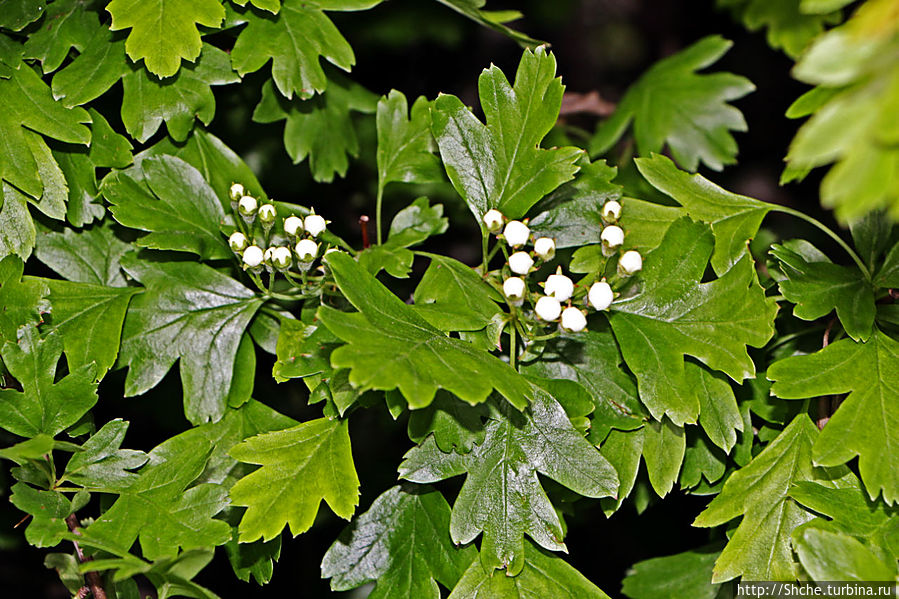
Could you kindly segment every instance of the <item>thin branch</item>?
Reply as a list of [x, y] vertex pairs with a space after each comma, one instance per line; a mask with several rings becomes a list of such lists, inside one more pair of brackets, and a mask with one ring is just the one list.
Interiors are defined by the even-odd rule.
[[[838, 405], [834, 396], [829, 395], [819, 397], [817, 403], [817, 412], [818, 416], [816, 422], [817, 427], [822, 430], [829, 420]], [[830, 342], [830, 336], [832, 329], [836, 322], [836, 317], [834, 317], [828, 323], [824, 332], [822, 340], [822, 348], [826, 348]]]
[[[107, 599], [107, 595], [102, 582], [99, 572], [95, 571], [87, 571], [84, 576], [87, 586], [94, 599]], [[81, 536], [78, 520], [74, 513], [66, 517], [65, 521], [69, 529], [74, 535]], [[73, 541], [79, 563], [84, 563], [94, 560], [89, 556], [85, 556], [80, 546], [77, 542]]]

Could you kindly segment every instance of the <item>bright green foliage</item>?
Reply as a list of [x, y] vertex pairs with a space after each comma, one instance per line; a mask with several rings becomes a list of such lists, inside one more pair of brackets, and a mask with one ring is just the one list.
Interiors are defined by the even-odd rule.
[[333, 544], [324, 557], [322, 563], [322, 578], [331, 578], [331, 589], [338, 591], [348, 590], [369, 582], [377, 582], [374, 591], [369, 595], [369, 599], [388, 599], [396, 597], [412, 597], [424, 599], [441, 599], [438, 582], [451, 589], [477, 556], [477, 550], [471, 545], [462, 548], [453, 545], [447, 532], [450, 520], [450, 507], [439, 491], [429, 488], [410, 485], [394, 486], [378, 497], [369, 509], [356, 520], [355, 525]]
[[431, 114], [432, 130], [450, 181], [480, 223], [481, 216], [489, 209], [496, 208], [511, 219], [521, 217], [538, 201], [561, 184], [571, 179], [578, 169], [575, 164], [583, 151], [573, 147], [546, 150], [537, 147], [557, 120], [564, 88], [556, 76], [556, 59], [541, 46], [533, 52], [525, 50], [516, 75], [514, 86], [510, 84], [502, 72], [496, 65], [483, 71], [479, 79], [479, 94], [487, 125], [482, 124], [456, 96], [442, 95], [435, 100]]
[[0, 458], [10, 460], [20, 465], [28, 463], [29, 460], [35, 460], [43, 458], [45, 455], [50, 454], [54, 447], [54, 440], [50, 435], [40, 434], [34, 437], [0, 450]]
[[[715, 249], [711, 262], [716, 273], [721, 276], [745, 255], [748, 242], [755, 237], [764, 218], [772, 206], [758, 200], [728, 192], [700, 175], [687, 173], [678, 169], [670, 159], [661, 155], [653, 155], [649, 158], [637, 158], [635, 162], [640, 172], [649, 183], [682, 205], [690, 217], [710, 224], [715, 237]], [[645, 209], [642, 205], [635, 208], [635, 212]]]
[[0, 313], [0, 343], [11, 342], [15, 343], [17, 336], [17, 330], [24, 325], [37, 325], [43, 321], [40, 313], [49, 311], [49, 307], [45, 299], [49, 293], [49, 289], [42, 281], [30, 279], [22, 280], [24, 265], [17, 256], [8, 256], [0, 261], [0, 306], [4, 306]]
[[388, 96], [383, 97], [378, 101], [376, 118], [378, 137], [377, 156], [379, 189], [383, 190], [389, 182], [422, 183], [442, 180], [442, 170], [439, 159], [435, 156], [436, 144], [431, 134], [429, 112], [431, 104], [425, 97], [416, 98], [410, 112], [405, 95], [396, 90], [391, 90]]
[[115, 172], [103, 183], [103, 194], [111, 205], [110, 210], [117, 221], [126, 226], [151, 232], [137, 240], [138, 245], [149, 248], [187, 251], [198, 255], [203, 259], [218, 259], [232, 257], [232, 253], [219, 229], [224, 218], [224, 213], [220, 202], [199, 171], [180, 159], [168, 156], [147, 158], [132, 170]]
[[124, 168], [130, 165], [133, 160], [132, 151], [133, 147], [126, 137], [117, 133], [110, 125], [101, 113], [92, 108], [88, 110], [92, 120], [91, 131], [92, 129], [91, 143], [87, 157], [94, 167], [107, 167]]
[[45, 17], [38, 30], [30, 35], [24, 45], [25, 57], [40, 60], [44, 74], [54, 72], [61, 66], [70, 49], [74, 48], [81, 52], [87, 44], [96, 27], [96, 20], [92, 13], [85, 10], [88, 0], [58, 0], [46, 6]]
[[48, 232], [40, 234], [37, 238], [37, 258], [60, 275], [71, 281], [113, 287], [124, 287], [126, 283], [120, 269], [120, 260], [125, 253], [132, 249], [130, 245], [118, 239], [110, 226], [97, 225], [77, 232], [68, 228], [60, 233]]
[[143, 59], [147, 70], [161, 78], [166, 78], [176, 74], [181, 66], [181, 58], [194, 62], [200, 54], [202, 45], [197, 25], [209, 27], [220, 27], [225, 16], [225, 10], [218, 0], [112, 0], [105, 9], [113, 16], [110, 30], [115, 31], [131, 28], [125, 46], [129, 57], [136, 62]]
[[[899, 148], [896, 144], [895, 115], [899, 106], [899, 39], [893, 0], [871, 0], [862, 6], [851, 20], [816, 39], [793, 70], [794, 76], [804, 82], [819, 86], [797, 101], [787, 114], [791, 117], [811, 116], [794, 138], [786, 158], [788, 165], [782, 180], [798, 178], [813, 168], [833, 164], [821, 183], [821, 204], [834, 210], [839, 221], [850, 222], [877, 208], [886, 208], [892, 220], [899, 220]], [[801, 104], [813, 94], [815, 100], [806, 105]]]
[[69, 367], [76, 368], [92, 363], [96, 364], [96, 376], [101, 379], [106, 371], [114, 364], [118, 350], [125, 313], [131, 298], [139, 289], [122, 287], [109, 287], [91, 284], [45, 279], [46, 284], [49, 288], [52, 308], [51, 328], [61, 334]]
[[116, 502], [86, 529], [87, 533], [125, 551], [139, 538], [142, 553], [145, 558], [152, 560], [176, 555], [179, 548], [186, 550], [221, 545], [231, 537], [227, 523], [212, 518], [228, 505], [227, 492], [222, 486], [210, 483], [192, 485], [203, 470], [212, 447], [207, 441], [190, 436], [179, 435], [164, 442], [149, 453], [148, 462], [128, 486], [120, 490], [110, 489], [120, 494]]
[[173, 78], [160, 81], [142, 69], [130, 69], [122, 78], [124, 93], [122, 108], [122, 120], [129, 134], [138, 141], [144, 142], [154, 135], [164, 120], [169, 134], [174, 141], [183, 142], [188, 136], [197, 118], [206, 126], [212, 121], [215, 113], [215, 100], [211, 87], [239, 82], [239, 77], [232, 71], [229, 58], [225, 52], [207, 44], [197, 58], [195, 63], [183, 66]]
[[62, 481], [69, 481], [87, 488], [122, 490], [131, 486], [138, 477], [134, 472], [128, 472], [146, 464], [148, 455], [141, 451], [120, 448], [130, 423], [117, 418], [107, 423], [84, 443], [81, 451], [74, 453], [66, 466]]
[[31, 544], [37, 547], [51, 547], [57, 545], [60, 540], [60, 536], [68, 530], [64, 519], [73, 511], [72, 503], [63, 494], [55, 491], [39, 490], [23, 482], [19, 482], [12, 486], [12, 494], [9, 499], [12, 504], [32, 517], [25, 531], [25, 538]]
[[[277, 14], [280, 9], [281, 4], [281, 0], [249, 0], [253, 6], [262, 10], [265, 10], [273, 14]], [[243, 7], [247, 5], [248, 0], [231, 0], [233, 3]]]
[[104, 94], [121, 78], [132, 70], [127, 61], [124, 41], [119, 36], [98, 25], [93, 34], [78, 57], [54, 75], [52, 83], [53, 95], [66, 106], [76, 106], [84, 104]]
[[334, 367], [351, 369], [349, 382], [362, 389], [399, 389], [412, 407], [424, 407], [432, 401], [438, 388], [444, 388], [470, 404], [484, 401], [494, 388], [516, 407], [525, 408], [533, 393], [529, 385], [507, 365], [494, 356], [475, 349], [467, 342], [447, 337], [389, 291], [346, 254], [333, 253], [324, 260], [333, 271], [337, 284], [346, 297], [360, 312], [355, 314], [343, 313], [323, 305], [319, 310], [319, 317], [329, 330], [347, 343], [332, 353], [331, 362]]
[[610, 320], [625, 361], [637, 377], [641, 400], [657, 420], [667, 414], [675, 424], [694, 423], [699, 413], [699, 399], [687, 377], [682, 357], [689, 354], [714, 369], [721, 370], [738, 382], [755, 374], [755, 368], [747, 353], [746, 346], [762, 347], [773, 334], [772, 322], [776, 309], [775, 301], [765, 299], [763, 291], [757, 282], [751, 260], [746, 255], [721, 277], [708, 283], [699, 283], [713, 249], [714, 238], [708, 226], [684, 218], [673, 223], [658, 248], [647, 255], [641, 276], [642, 290], [634, 297], [615, 302]]
[[36, 326], [30, 325], [21, 329], [19, 342], [7, 341], [0, 350], [5, 366], [22, 387], [22, 391], [11, 389], [0, 389], [0, 426], [16, 435], [31, 437], [43, 433], [54, 436], [79, 420], [97, 401], [95, 376], [96, 368], [93, 362], [74, 369], [56, 382], [57, 364], [63, 350], [63, 345], [59, 334], [54, 332], [41, 339]]
[[358, 85], [344, 78], [332, 77], [327, 92], [309, 100], [289, 100], [277, 94], [270, 81], [263, 86], [262, 98], [253, 113], [253, 120], [262, 123], [271, 123], [286, 119], [284, 134], [284, 146], [294, 162], [298, 163], [309, 157], [309, 164], [314, 180], [330, 183], [335, 174], [345, 176], [348, 166], [348, 156], [358, 157], [359, 145], [351, 112], [370, 113], [375, 112], [377, 96]]
[[609, 599], [607, 595], [562, 559], [528, 542], [524, 544], [524, 565], [520, 573], [514, 577], [504, 576], [484, 567], [480, 560], [474, 560], [451, 593], [448, 599], [522, 599], [526, 597], [540, 597], [558, 599]]
[[525, 565], [524, 533], [549, 550], [564, 550], [563, 534], [558, 516], [536, 477], [538, 472], [589, 498], [614, 496], [619, 484], [613, 467], [573, 427], [565, 411], [552, 396], [535, 386], [535, 399], [523, 414], [500, 402], [487, 424], [485, 440], [468, 454], [443, 453], [430, 436], [422, 445], [408, 452], [399, 470], [402, 478], [419, 483], [430, 483], [468, 473], [453, 509], [449, 531], [455, 543], [469, 543], [482, 533], [481, 560], [486, 568], [505, 568], [509, 576], [516, 576]]
[[145, 286], [146, 290], [132, 301], [126, 316], [118, 365], [130, 367], [125, 385], [125, 396], [139, 395], [156, 386], [179, 357], [184, 397], [185, 415], [191, 422], [200, 423], [221, 418], [224, 413], [232, 380], [232, 370], [241, 338], [252, 317], [262, 302], [238, 282], [205, 266], [193, 263], [160, 263], [144, 262], [131, 255], [123, 261], [126, 271]]
[[0, 188], [3, 204], [0, 208], [0, 256], [4, 257], [14, 253], [26, 261], [30, 256], [34, 246], [36, 233], [34, 224], [28, 209], [28, 202], [29, 198], [16, 188], [4, 181]]
[[667, 146], [678, 163], [687, 170], [695, 171], [701, 162], [716, 171], [736, 161], [737, 145], [730, 131], [745, 131], [747, 127], [741, 112], [727, 103], [753, 91], [756, 87], [746, 78], [729, 73], [702, 75], [695, 73], [717, 62], [733, 44], [719, 36], [709, 36], [676, 54], [655, 63], [628, 91], [610, 118], [601, 124], [590, 144], [591, 155], [603, 155], [618, 141], [632, 123], [639, 154], [646, 156]]
[[792, 484], [803, 481], [810, 481], [825, 477], [824, 473], [814, 468], [811, 462], [811, 450], [817, 436], [817, 429], [805, 414], [800, 414], [769, 445], [746, 466], [732, 474], [727, 480], [722, 491], [694, 521], [694, 526], [710, 527], [719, 525], [742, 516], [742, 520], [716, 562], [712, 582], [723, 582], [739, 576], [746, 580], [794, 580], [796, 575], [790, 543], [790, 533], [797, 526], [811, 519], [812, 515], [804, 510], [789, 498], [788, 493]]
[[[382, 268], [392, 276], [398, 278], [406, 278], [411, 270], [415, 255], [409, 247], [422, 243], [430, 236], [444, 233], [448, 227], [448, 219], [443, 216], [443, 205], [439, 204], [430, 207], [427, 197], [422, 197], [415, 200], [395, 216], [390, 226], [388, 239], [382, 243], [369, 247], [359, 256], [359, 262], [371, 273], [376, 275]], [[423, 310], [422, 315], [428, 318], [429, 313]]]
[[248, 508], [239, 525], [240, 542], [251, 542], [262, 537], [265, 541], [277, 537], [286, 525], [290, 526], [291, 533], [295, 536], [310, 529], [323, 499], [339, 517], [348, 519], [353, 515], [359, 496], [359, 482], [353, 462], [347, 421], [321, 418], [284, 430], [262, 434], [242, 442], [230, 451], [230, 455], [239, 461], [262, 465], [260, 469], [238, 481], [231, 489], [232, 504]]
[[720, 546], [714, 545], [695, 550], [664, 557], [650, 559], [636, 563], [629, 572], [622, 585], [622, 593], [632, 599], [668, 599], [676, 597], [689, 597], [693, 599], [715, 599], [721, 586], [711, 583], [713, 565], [720, 552]]
[[320, 64], [321, 56], [337, 67], [349, 72], [355, 61], [352, 48], [319, 6], [335, 10], [354, 10], [353, 2], [305, 2], [301, 0], [285, 0], [277, 16], [248, 10], [243, 16], [247, 24], [235, 43], [231, 56], [234, 69], [242, 76], [260, 69], [271, 59], [272, 63], [272, 78], [280, 93], [290, 100], [296, 93], [302, 100], [325, 90], [329, 82]]
[[649, 421], [644, 428], [642, 453], [651, 485], [657, 494], [662, 498], [671, 491], [680, 471], [685, 456], [686, 442], [684, 428], [673, 424], [670, 420], [666, 419], [660, 422], [656, 421]]
[[853, 537], [840, 533], [812, 528], [805, 528], [795, 541], [796, 551], [801, 563], [813, 580], [867, 581], [894, 580], [897, 574], [896, 564], [894, 560], [888, 563], [883, 561], [870, 549]]
[[718, 0], [719, 6], [730, 8], [740, 19], [751, 32], [765, 28], [768, 44], [773, 48], [780, 49], [793, 58], [797, 58], [809, 42], [824, 31], [825, 27], [839, 21], [839, 13], [833, 13], [838, 7], [818, 7], [812, 3], [802, 0]]
[[896, 390], [899, 386], [899, 342], [876, 329], [870, 339], [864, 344], [845, 339], [829, 345], [815, 354], [792, 357], [777, 362], [769, 368], [767, 375], [774, 383], [772, 393], [784, 399], [796, 399], [849, 392], [848, 396], [824, 428], [815, 444], [813, 457], [816, 464], [826, 466], [840, 465], [859, 455], [859, 472], [869, 494], [874, 499], [882, 492], [884, 501], [891, 505], [899, 499], [899, 414], [899, 405], [896, 401]]
[[864, 341], [871, 336], [875, 315], [875, 304], [874, 289], [857, 267], [846, 267], [833, 264], [825, 255], [809, 245], [788, 244], [772, 246], [770, 252], [777, 259], [786, 278], [778, 283], [783, 296], [795, 304], [793, 315], [804, 320], [816, 320], [835, 310], [846, 332], [855, 340]]
[[439, 449], [444, 452], [468, 453], [476, 446], [482, 443], [485, 435], [484, 424], [490, 414], [489, 406], [485, 404], [471, 406], [455, 398], [447, 392], [440, 391], [433, 402], [425, 408], [410, 411], [408, 430], [410, 439], [419, 444], [429, 435], [433, 434], [434, 441]]
[[728, 454], [737, 442], [737, 431], [744, 431], [744, 426], [733, 390], [727, 381], [722, 375], [710, 372], [707, 368], [691, 362], [686, 364], [687, 375], [699, 399], [700, 407], [699, 423], [712, 442]]
[[427, 319], [429, 323], [445, 331], [480, 330], [501, 312], [497, 303], [503, 300], [502, 295], [485, 282], [482, 277], [469, 267], [451, 258], [429, 253], [431, 262], [417, 287], [413, 296], [418, 313]]
[[690, 489], [693, 494], [712, 494], [706, 490], [707, 485], [717, 483], [724, 475], [726, 471], [726, 454], [713, 446], [706, 436], [701, 433], [694, 427], [686, 427], [686, 448], [684, 453], [683, 462], [678, 482], [682, 489]]

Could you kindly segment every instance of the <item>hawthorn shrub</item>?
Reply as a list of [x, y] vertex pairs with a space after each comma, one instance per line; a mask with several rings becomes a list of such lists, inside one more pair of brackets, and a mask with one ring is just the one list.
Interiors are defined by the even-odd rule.
[[[729, 597], [737, 580], [897, 580], [899, 549], [899, 293], [899, 13], [894, 0], [718, 0], [721, 8], [795, 62], [791, 75], [810, 87], [785, 114], [801, 121], [787, 153], [781, 184], [820, 176], [820, 202], [843, 228], [834, 231], [806, 212], [727, 191], [696, 170], [718, 171], [737, 162], [736, 133], [748, 128], [734, 102], [755, 90], [748, 78], [715, 68], [732, 43], [712, 34], [660, 60], [638, 78], [614, 105], [588, 98], [599, 118], [594, 131], [558, 121], [565, 91], [550, 47], [507, 26], [516, 11], [487, 11], [480, 0], [438, 1], [523, 49], [514, 76], [492, 65], [478, 77], [475, 109], [454, 94], [412, 98], [395, 89], [380, 97], [350, 77], [357, 56], [337, 25], [366, 17], [381, 0], [20, 0], [0, 10], [0, 180], [0, 456], [8, 467], [0, 487], [15, 508], [0, 535], [5, 546], [25, 542], [43, 551], [47, 571], [79, 598], [266, 596], [266, 583], [293, 565], [279, 560], [283, 543], [296, 544], [331, 511], [349, 524], [318, 557], [331, 589], [374, 598], [631, 597]], [[567, 521], [592, 510], [614, 520], [626, 508], [641, 513], [670, 494], [705, 497], [705, 508], [681, 516], [707, 533], [705, 545], [635, 563], [619, 587], [601, 589], [565, 560]], [[256, 151], [241, 156], [215, 135], [216, 100], [228, 90], [228, 117], [271, 124], [283, 139], [274, 150], [307, 167], [314, 182], [337, 184], [356, 163], [366, 176], [341, 202], [269, 195], [257, 175], [268, 172]], [[354, 425], [375, 412], [379, 427], [405, 427], [407, 450], [387, 483], [354, 463], [395, 459], [377, 433], [354, 444]], [[178, 395], [184, 420], [158, 416], [152, 445], [129, 443], [125, 406]], [[831, 256], [802, 238], [779, 238], [762, 226], [771, 212], [819, 229]], [[465, 263], [435, 239], [475, 230]], [[438, 36], [409, 11], [400, 31]], [[254, 586], [238, 587], [219, 576], [202, 578], [207, 565]], [[360, 506], [360, 489], [368, 485], [373, 499]]]

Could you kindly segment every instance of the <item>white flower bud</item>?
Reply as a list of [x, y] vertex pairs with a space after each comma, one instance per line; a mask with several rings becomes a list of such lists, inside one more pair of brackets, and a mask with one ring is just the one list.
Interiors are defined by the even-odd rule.
[[303, 230], [303, 221], [298, 217], [293, 215], [286, 218], [284, 222], [284, 230], [287, 235], [292, 236], [296, 236], [299, 232]]
[[237, 253], [241, 252], [246, 249], [249, 244], [247, 237], [243, 233], [238, 231], [234, 233], [229, 237], [228, 242], [230, 247], [233, 251]]
[[264, 254], [262, 249], [255, 245], [251, 245], [244, 250], [242, 258], [243, 262], [247, 267], [252, 268], [258, 267], [264, 261]]
[[307, 233], [314, 237], [318, 237], [326, 228], [326, 221], [322, 216], [315, 214], [310, 214], [305, 217], [304, 222], [304, 227]]
[[253, 196], [245, 195], [240, 198], [238, 205], [238, 210], [241, 215], [246, 217], [253, 216], [256, 212], [258, 208], [258, 202]]
[[624, 231], [619, 227], [615, 225], [611, 225], [606, 227], [602, 230], [601, 237], [604, 246], [610, 249], [616, 249], [622, 245], [624, 241]]
[[292, 256], [289, 248], [281, 246], [282, 247], [277, 247], [272, 250], [271, 261], [274, 267], [280, 270], [285, 270], [289, 268], [292, 262]]
[[559, 318], [562, 309], [559, 301], [553, 297], [547, 296], [542, 296], [537, 302], [535, 306], [535, 311], [538, 317], [543, 320], [549, 322], [554, 321]]
[[303, 239], [298, 242], [295, 247], [295, 253], [297, 254], [298, 260], [302, 263], [310, 263], [315, 260], [318, 252], [318, 244], [310, 239]]
[[565, 331], [572, 332], [580, 332], [586, 327], [587, 323], [585, 316], [581, 310], [575, 307], [568, 307], [561, 312], [561, 326]]
[[605, 310], [610, 306], [614, 298], [613, 292], [609, 284], [604, 281], [593, 283], [588, 293], [588, 301], [593, 308], [600, 311]]
[[534, 244], [534, 250], [538, 257], [545, 261], [551, 260], [555, 254], [555, 243], [552, 238], [542, 237], [536, 240]]
[[549, 276], [544, 285], [544, 292], [548, 295], [553, 297], [560, 302], [567, 301], [573, 295], [574, 289], [574, 285], [570, 278], [560, 273], [560, 271], [555, 274]]
[[618, 270], [621, 275], [625, 276], [629, 276], [634, 274], [642, 269], [642, 257], [637, 251], [631, 250], [624, 253], [620, 258], [618, 264]]
[[483, 215], [482, 219], [488, 231], [495, 234], [501, 230], [503, 226], [503, 216], [501, 212], [495, 209], [490, 209]]
[[513, 253], [510, 257], [508, 261], [510, 269], [513, 273], [520, 275], [527, 275], [535, 262], [528, 253], [523, 251]]
[[517, 277], [510, 277], [503, 282], [503, 290], [504, 294], [509, 301], [519, 306], [525, 295], [526, 287], [524, 280]]
[[269, 247], [264, 250], [263, 257], [263, 262], [270, 265], [273, 249], [272, 247]]
[[614, 200], [610, 200], [603, 205], [602, 212], [602, 219], [609, 223], [613, 224], [617, 222], [621, 215], [622, 207], [620, 203]]
[[530, 229], [524, 223], [514, 220], [507, 223], [503, 231], [503, 236], [509, 246], [518, 247], [526, 244], [530, 236]]
[[269, 225], [274, 222], [277, 215], [276, 209], [273, 204], [264, 204], [259, 207], [258, 213], [258, 217], [261, 222], [265, 224]]
[[245, 190], [244, 186], [239, 183], [233, 183], [230, 188], [230, 199], [234, 202], [239, 201], [245, 194]]

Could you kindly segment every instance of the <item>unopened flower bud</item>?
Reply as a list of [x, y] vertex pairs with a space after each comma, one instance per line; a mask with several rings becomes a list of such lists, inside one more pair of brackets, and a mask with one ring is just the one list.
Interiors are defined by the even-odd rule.
[[602, 217], [604, 221], [610, 224], [615, 224], [621, 216], [622, 208], [621, 204], [613, 199], [604, 204], [602, 211]]
[[642, 257], [637, 251], [631, 250], [624, 253], [620, 258], [618, 264], [618, 271], [623, 276], [629, 276], [634, 274], [642, 269]]
[[243, 233], [238, 231], [234, 233], [229, 237], [228, 242], [231, 249], [236, 253], [242, 252], [246, 249], [249, 244], [247, 237]]
[[244, 250], [242, 257], [243, 262], [246, 267], [253, 268], [258, 267], [264, 261], [264, 255], [263, 251], [259, 246], [251, 245]]
[[273, 250], [273, 247], [269, 247], [264, 250], [263, 257], [263, 262], [267, 264], [271, 264], [271, 258]]
[[303, 230], [303, 221], [298, 217], [293, 215], [286, 218], [284, 222], [284, 230], [287, 235], [291, 236], [295, 236]]
[[601, 237], [604, 247], [614, 250], [621, 246], [624, 241], [624, 231], [619, 227], [615, 225], [611, 225], [606, 227], [602, 230]]
[[535, 311], [538, 317], [543, 320], [549, 322], [554, 321], [559, 318], [562, 309], [559, 301], [553, 297], [547, 296], [542, 296], [537, 302], [535, 306]]
[[259, 207], [258, 213], [258, 217], [261, 222], [265, 225], [271, 225], [275, 221], [277, 214], [276, 209], [274, 205], [269, 203], [270, 204], [264, 204]]
[[525, 295], [526, 287], [524, 280], [517, 277], [510, 277], [503, 282], [503, 291], [506, 298], [514, 305], [520, 305]]
[[530, 236], [530, 229], [524, 223], [514, 220], [507, 223], [503, 231], [503, 236], [507, 243], [512, 247], [519, 247], [526, 244]]
[[588, 301], [593, 308], [599, 311], [608, 309], [614, 298], [614, 294], [609, 284], [604, 281], [593, 283], [588, 293]]
[[582, 311], [575, 307], [568, 307], [561, 312], [561, 326], [565, 331], [572, 332], [580, 332], [586, 327], [587, 323], [586, 319]]
[[290, 249], [282, 246], [283, 247], [277, 247], [272, 250], [271, 257], [271, 262], [274, 267], [280, 270], [285, 270], [289, 268], [292, 262], [292, 257]]
[[528, 274], [534, 263], [534, 261], [528, 253], [523, 251], [515, 252], [510, 256], [508, 261], [510, 269], [513, 273], [520, 275], [524, 275]]
[[318, 237], [326, 228], [326, 221], [322, 216], [315, 214], [310, 214], [305, 217], [304, 222], [304, 227], [307, 233], [313, 237]]
[[552, 260], [555, 254], [555, 243], [553, 239], [548, 237], [541, 237], [536, 240], [534, 244], [534, 250], [538, 257], [545, 261]]
[[244, 217], [251, 217], [256, 214], [258, 207], [258, 202], [253, 196], [245, 195], [240, 198], [238, 205], [238, 212]]
[[245, 194], [245, 190], [244, 186], [239, 183], [233, 183], [230, 188], [230, 198], [232, 202], [238, 202]]
[[499, 232], [503, 226], [503, 216], [501, 212], [495, 209], [490, 209], [483, 215], [482, 219], [488, 231], [495, 234]]
[[302, 239], [295, 245], [295, 252], [300, 263], [310, 263], [314, 261], [318, 252], [318, 244], [310, 239]]
[[557, 273], [549, 276], [544, 284], [544, 292], [548, 295], [553, 297], [561, 302], [567, 301], [573, 295], [574, 289], [574, 285], [570, 278], [560, 273], [561, 269], [557, 269]]

